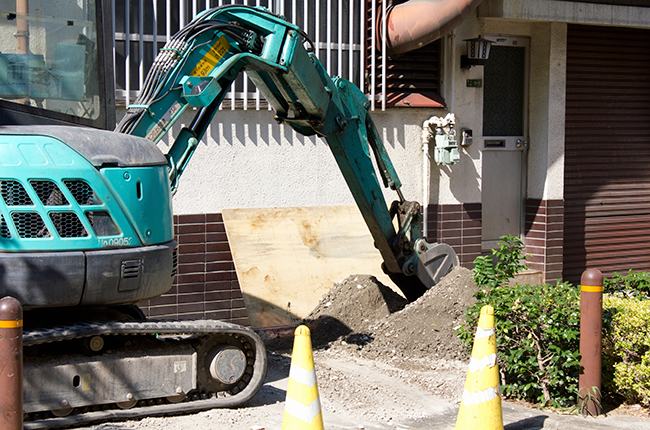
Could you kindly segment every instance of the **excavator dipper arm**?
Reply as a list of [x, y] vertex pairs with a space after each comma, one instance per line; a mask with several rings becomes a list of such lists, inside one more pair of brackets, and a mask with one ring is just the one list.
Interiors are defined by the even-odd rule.
[[[198, 16], [167, 43], [154, 63], [139, 97], [117, 127], [117, 131], [148, 138], [157, 143], [189, 107], [199, 108], [190, 124], [181, 130], [166, 155], [172, 191], [177, 188], [179, 178], [234, 80], [244, 70], [276, 112], [276, 121], [287, 124], [302, 135], [318, 135], [325, 138], [382, 256], [385, 269], [409, 299], [414, 300], [459, 263], [451, 247], [441, 244], [429, 244], [422, 236], [420, 204], [404, 200], [400, 181], [368, 112], [369, 104], [367, 97], [353, 84], [339, 77], [331, 78], [314, 54], [304, 47], [311, 42], [300, 29], [265, 9], [242, 6], [228, 6], [208, 10]], [[394, 190], [399, 198], [388, 208], [373, 164], [373, 155], [384, 186]]]

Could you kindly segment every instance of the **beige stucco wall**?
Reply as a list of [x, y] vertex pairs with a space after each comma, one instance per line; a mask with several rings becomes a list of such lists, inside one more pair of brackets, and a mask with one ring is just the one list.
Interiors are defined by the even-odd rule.
[[[608, 24], [618, 19], [624, 25], [635, 25], [627, 8], [568, 4], [572, 2], [486, 0], [461, 26], [443, 40], [443, 92], [448, 108], [432, 109], [379, 109], [371, 113], [400, 177], [406, 198], [424, 202], [425, 159], [422, 152], [421, 132], [423, 121], [434, 115], [443, 116], [448, 112], [455, 113], [457, 133], [463, 128], [473, 129], [474, 145], [461, 148], [461, 162], [452, 166], [438, 166], [431, 161], [428, 199], [430, 203], [448, 204], [480, 202], [481, 196], [483, 88], [467, 88], [466, 79], [483, 79], [483, 67], [460, 69], [460, 55], [465, 53], [465, 39], [487, 34], [530, 37], [529, 105], [528, 126], [530, 146], [527, 156], [527, 197], [538, 199], [563, 199], [564, 131], [566, 73], [566, 22], [562, 22], [562, 12], [573, 22]], [[271, 111], [224, 110], [219, 112], [184, 176], [174, 201], [176, 213], [219, 212], [225, 208], [236, 208], [347, 205], [355, 203], [323, 139], [299, 136], [286, 126], [276, 124]], [[387, 201], [394, 199], [394, 193], [386, 191]], [[591, 18], [608, 11], [609, 17]], [[542, 3], [550, 8], [545, 13]]]
[[[355, 204], [353, 199], [329, 149], [322, 138], [300, 136], [287, 126], [277, 124], [273, 119], [273, 113], [266, 110], [224, 110], [218, 112], [183, 176], [174, 199], [174, 210], [177, 214], [221, 212], [224, 208], [249, 208], [342, 205]], [[424, 109], [401, 109], [403, 110], [375, 111], [372, 116], [403, 184], [402, 191], [407, 199], [420, 201], [422, 196], [422, 162], [421, 125], [435, 111]], [[167, 151], [170, 135], [174, 137], [182, 125], [177, 125], [159, 146], [163, 152]], [[386, 189], [385, 195], [388, 202], [396, 199], [396, 193]], [[189, 123], [192, 115], [186, 113], [182, 122]], [[117, 116], [124, 114], [122, 109]]]
[[451, 204], [481, 201], [481, 159], [480, 142], [482, 138], [482, 111], [483, 97], [482, 88], [466, 88], [466, 79], [483, 79], [483, 67], [473, 67], [469, 69], [460, 69], [460, 55], [465, 53], [465, 43], [463, 39], [472, 38], [478, 35], [480, 23], [477, 18], [477, 14], [473, 13], [470, 17], [445, 40], [445, 60], [444, 67], [447, 72], [443, 83], [445, 99], [449, 110], [455, 114], [457, 134], [460, 139], [461, 129], [465, 128], [473, 130], [473, 145], [461, 147], [461, 158], [458, 164], [450, 166], [442, 166], [432, 165], [432, 203]]
[[563, 198], [566, 83], [566, 23], [534, 23], [532, 27], [531, 49], [530, 98], [530, 126], [531, 144], [528, 156], [528, 198], [551, 200]]

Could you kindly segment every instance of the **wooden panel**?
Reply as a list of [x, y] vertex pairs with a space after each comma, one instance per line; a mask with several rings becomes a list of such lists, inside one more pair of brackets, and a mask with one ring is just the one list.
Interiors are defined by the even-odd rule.
[[398, 291], [394, 285], [381, 269], [382, 258], [373, 245], [373, 240], [357, 207], [353, 206], [328, 206], [324, 207], [246, 209], [223, 210], [223, 216], [238, 277], [253, 328], [288, 326], [304, 317], [315, 308], [322, 295], [331, 289], [334, 283], [354, 274], [375, 275], [381, 282]]
[[608, 277], [614, 272], [641, 271], [650, 271], [650, 165], [650, 47], [647, 42], [650, 38], [650, 31], [634, 29], [570, 25], [568, 29], [567, 61], [565, 176], [564, 278], [576, 282], [586, 268], [598, 268]]

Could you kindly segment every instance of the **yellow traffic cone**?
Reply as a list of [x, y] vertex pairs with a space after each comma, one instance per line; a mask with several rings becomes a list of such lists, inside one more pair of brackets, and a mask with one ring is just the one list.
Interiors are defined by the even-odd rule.
[[481, 310], [471, 356], [465, 387], [456, 422], [455, 430], [504, 430], [499, 384], [499, 374], [496, 362], [496, 336], [494, 320], [494, 310], [492, 306], [486, 305]]
[[324, 428], [317, 384], [313, 358], [310, 331], [308, 327], [302, 325], [296, 328], [285, 405], [282, 426], [282, 430], [323, 430]]

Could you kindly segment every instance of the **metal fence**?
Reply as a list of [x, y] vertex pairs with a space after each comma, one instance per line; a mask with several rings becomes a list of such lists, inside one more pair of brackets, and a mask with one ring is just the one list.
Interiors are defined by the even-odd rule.
[[[115, 83], [117, 102], [127, 105], [135, 100], [151, 65], [168, 38], [184, 26], [198, 13], [206, 9], [229, 4], [239, 4], [264, 7], [302, 28], [313, 40], [317, 55], [330, 75], [343, 77], [367, 92], [373, 109], [378, 101], [385, 109], [385, 99], [376, 89], [381, 80], [381, 88], [385, 88], [386, 55], [375, 54], [386, 50], [385, 42], [376, 41], [377, 31], [375, 27], [379, 14], [386, 14], [386, 4], [378, 0], [170, 0], [112, 0], [113, 26], [113, 50], [115, 70]], [[233, 84], [223, 103], [226, 108], [258, 109], [267, 108], [267, 104], [245, 73]], [[377, 61], [383, 62], [381, 67], [377, 68]]]

